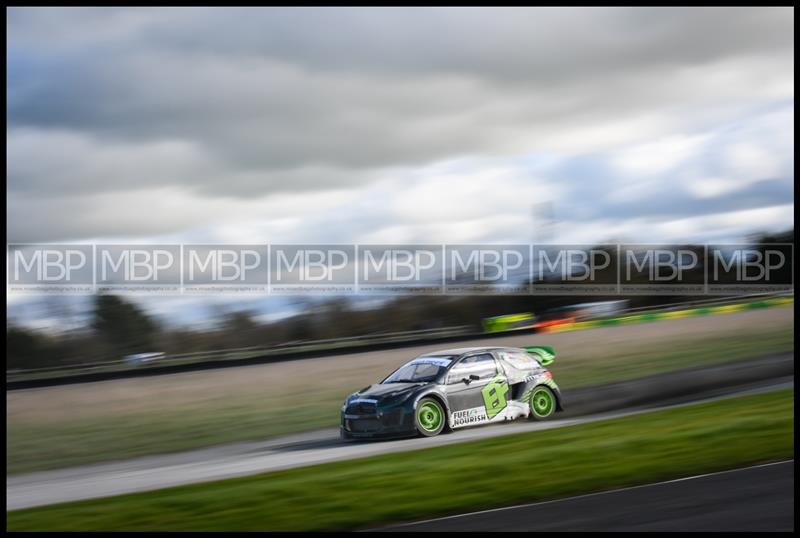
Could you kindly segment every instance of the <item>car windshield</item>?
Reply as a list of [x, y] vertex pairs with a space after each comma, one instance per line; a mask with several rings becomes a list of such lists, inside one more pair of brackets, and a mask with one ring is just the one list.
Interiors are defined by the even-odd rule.
[[440, 357], [419, 357], [405, 364], [385, 379], [382, 383], [400, 383], [405, 382], [409, 383], [428, 382], [435, 381], [447, 368], [452, 362], [452, 358], [444, 356]]

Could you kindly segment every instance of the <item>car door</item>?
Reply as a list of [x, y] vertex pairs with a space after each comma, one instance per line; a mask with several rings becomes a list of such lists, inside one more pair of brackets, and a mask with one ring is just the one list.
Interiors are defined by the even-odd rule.
[[491, 353], [486, 352], [462, 358], [448, 373], [446, 389], [450, 408], [453, 413], [467, 410], [484, 408], [486, 413], [486, 419], [490, 419], [506, 406], [502, 391], [502, 383], [498, 384], [502, 377], [495, 359]]

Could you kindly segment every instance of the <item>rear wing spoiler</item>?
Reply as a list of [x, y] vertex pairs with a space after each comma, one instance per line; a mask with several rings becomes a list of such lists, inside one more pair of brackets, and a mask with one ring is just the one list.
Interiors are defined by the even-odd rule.
[[529, 353], [538, 356], [540, 364], [543, 366], [547, 366], [553, 363], [555, 359], [556, 355], [554, 348], [549, 346], [527, 346], [523, 348]]

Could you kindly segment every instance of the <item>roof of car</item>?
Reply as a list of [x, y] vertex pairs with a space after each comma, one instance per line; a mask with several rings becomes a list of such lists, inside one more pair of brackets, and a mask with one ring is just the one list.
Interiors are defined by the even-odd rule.
[[501, 346], [484, 346], [482, 347], [470, 347], [441, 350], [423, 354], [425, 356], [459, 356], [474, 352], [487, 351], [503, 349], [509, 349]]

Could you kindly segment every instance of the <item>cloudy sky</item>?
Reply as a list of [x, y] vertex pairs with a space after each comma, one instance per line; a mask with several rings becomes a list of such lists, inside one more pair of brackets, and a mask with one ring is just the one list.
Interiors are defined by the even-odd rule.
[[793, 10], [780, 9], [11, 9], [8, 13], [7, 139], [8, 240], [16, 242], [183, 239], [234, 242], [530, 241], [533, 234], [532, 205], [551, 201], [560, 239], [586, 241], [619, 238], [644, 241], [731, 238], [756, 229], [780, 229], [793, 225]]
[[776, 231], [793, 227], [794, 12], [790, 9], [320, 9], [11, 9], [7, 13], [7, 238], [8, 242], [167, 241], [244, 243], [405, 242], [528, 242], [538, 238], [532, 209], [546, 202], [557, 224], [547, 239], [560, 242], [623, 241], [735, 241], [754, 231]]

